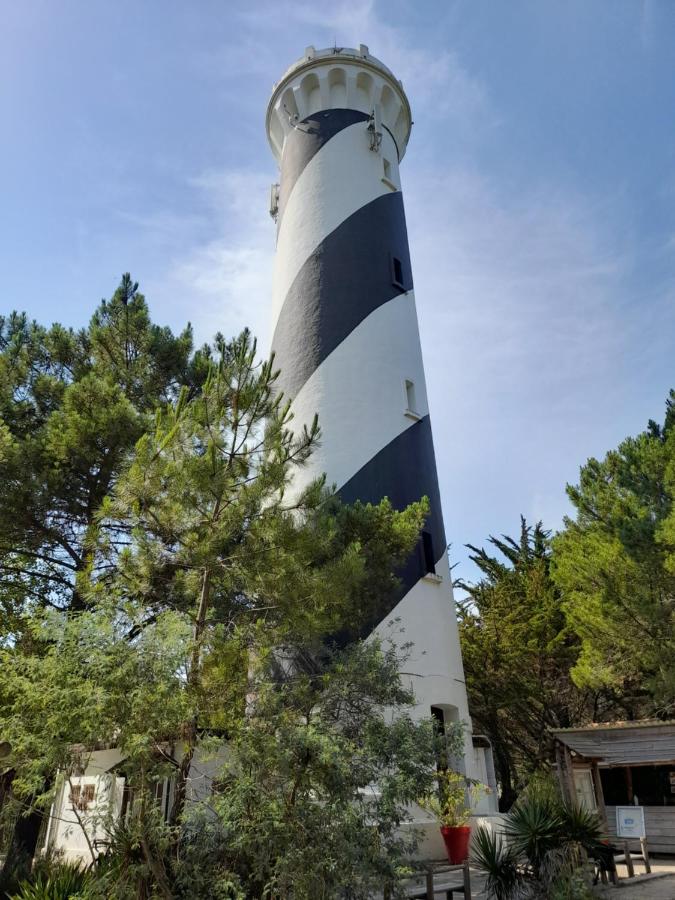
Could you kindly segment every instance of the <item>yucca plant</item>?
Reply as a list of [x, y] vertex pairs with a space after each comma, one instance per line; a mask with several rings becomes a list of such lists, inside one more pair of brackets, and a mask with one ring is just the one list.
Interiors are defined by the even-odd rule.
[[602, 823], [598, 814], [578, 804], [562, 803], [561, 808], [561, 816], [563, 824], [563, 832], [567, 835], [569, 840], [581, 846], [588, 854], [593, 856], [607, 848], [602, 839]]
[[553, 850], [558, 848], [564, 843], [563, 832], [564, 822], [560, 806], [544, 798], [528, 798], [525, 802], [517, 803], [506, 816], [503, 829], [507, 841], [517, 856], [526, 861], [537, 878], [548, 854]]
[[19, 892], [10, 896], [10, 900], [90, 900], [93, 896], [93, 877], [91, 872], [83, 868], [79, 863], [65, 862], [51, 864], [43, 870], [38, 870], [33, 878], [22, 882], [19, 887]]
[[522, 879], [517, 855], [509, 845], [498, 835], [483, 826], [479, 826], [474, 833], [472, 841], [472, 861], [486, 876], [485, 888], [489, 896], [499, 900], [513, 900], [517, 895], [517, 891], [522, 883]]
[[587, 854], [594, 857], [603, 846], [601, 821], [598, 815], [575, 804], [568, 804], [545, 792], [534, 791], [520, 799], [505, 817], [502, 835], [497, 835], [484, 828], [477, 829], [472, 843], [472, 858], [475, 864], [486, 876], [486, 888], [489, 896], [497, 900], [532, 900], [557, 896], [578, 900], [589, 895], [586, 885]]

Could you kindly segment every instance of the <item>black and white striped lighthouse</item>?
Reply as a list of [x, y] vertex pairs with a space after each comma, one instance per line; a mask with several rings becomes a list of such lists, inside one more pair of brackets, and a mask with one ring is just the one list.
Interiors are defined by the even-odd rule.
[[402, 588], [381, 613], [378, 628], [385, 634], [387, 623], [396, 617], [413, 647], [409, 668], [419, 675], [412, 680], [420, 715], [469, 720], [437, 477], [416, 311], [399, 168], [412, 126], [410, 106], [400, 81], [362, 45], [359, 49], [335, 48], [317, 51], [311, 46], [274, 88], [267, 112], [267, 135], [281, 170], [280, 183], [272, 188], [272, 213], [278, 221], [274, 280], [273, 343], [282, 391], [293, 400], [294, 424], [300, 428], [318, 413], [323, 438], [308, 467], [297, 475], [298, 488], [325, 471], [329, 484], [336, 484], [344, 501], [378, 501], [386, 495], [397, 509], [428, 495], [432, 509], [416, 552], [401, 573]]

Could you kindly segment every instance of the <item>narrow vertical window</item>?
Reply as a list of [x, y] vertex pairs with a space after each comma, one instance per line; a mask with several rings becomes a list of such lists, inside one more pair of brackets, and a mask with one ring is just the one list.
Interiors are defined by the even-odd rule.
[[393, 285], [403, 290], [406, 290], [404, 283], [403, 267], [400, 258], [393, 256], [391, 258], [391, 275]]
[[406, 410], [415, 413], [417, 412], [417, 408], [415, 392], [415, 386], [413, 381], [406, 379], [405, 382]]
[[436, 574], [435, 563], [435, 558], [433, 544], [433, 539], [431, 533], [427, 531], [422, 531], [422, 543], [423, 567], [423, 574]]
[[445, 720], [443, 709], [437, 706], [430, 706], [434, 732], [438, 739], [436, 750], [437, 757], [436, 760], [436, 767], [439, 772], [445, 771], [448, 767]]

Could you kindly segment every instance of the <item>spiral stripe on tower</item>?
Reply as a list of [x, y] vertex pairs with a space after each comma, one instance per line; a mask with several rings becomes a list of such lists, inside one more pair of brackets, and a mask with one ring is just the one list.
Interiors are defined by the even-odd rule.
[[345, 502], [378, 502], [386, 496], [398, 510], [428, 496], [431, 510], [416, 550], [399, 572], [400, 585], [373, 617], [365, 615], [354, 629], [365, 636], [396, 617], [414, 649], [419, 682], [414, 686], [421, 714], [429, 714], [429, 705], [450, 706], [466, 717], [467, 710], [417, 319], [405, 215], [398, 170], [410, 129], [409, 107], [399, 84], [382, 64], [357, 50], [316, 51], [292, 67], [275, 89], [268, 111], [268, 136], [280, 164], [273, 299], [273, 350], [280, 373], [278, 386], [292, 401], [293, 427], [299, 430], [318, 414], [322, 437], [307, 466], [294, 473], [292, 490], [299, 491], [323, 472]]
[[[372, 334], [373, 345], [364, 347], [364, 337], [375, 329], [381, 334], [400, 335], [411, 348], [418, 348], [412, 278], [402, 194], [378, 178], [382, 161], [367, 149], [366, 114], [337, 108], [301, 120], [285, 142], [281, 168], [276, 285], [282, 285], [272, 343], [280, 373], [279, 388], [292, 399], [296, 423], [311, 422], [315, 410], [319, 411], [323, 445], [330, 448], [330, 457], [341, 435], [350, 434], [349, 458], [342, 467], [325, 459], [328, 482], [335, 482], [344, 501], [378, 502], [386, 495], [399, 510], [427, 495], [431, 505], [426, 542], [432, 549], [434, 567], [446, 550], [429, 417], [424, 397], [424, 413], [406, 417], [401, 378], [385, 376], [389, 384], [378, 384], [379, 363], [371, 348], [380, 341]], [[384, 619], [424, 573], [424, 546], [420, 547], [399, 574], [402, 586], [380, 613]], [[363, 391], [376, 389], [368, 405], [398, 411], [395, 416], [381, 417], [364, 434], [354, 413], [363, 406]], [[421, 362], [399, 345], [397, 363], [407, 356], [402, 372], [415, 371], [415, 396], [425, 394]], [[355, 156], [366, 157], [361, 179], [349, 177]], [[307, 196], [323, 214], [311, 218], [297, 213], [307, 210]], [[385, 134], [382, 153], [398, 154], [391, 135]], [[338, 386], [343, 396], [327, 396], [326, 383]], [[313, 408], [318, 385], [322, 385], [321, 409]], [[395, 389], [399, 395], [384, 405], [387, 387]], [[355, 357], [364, 361], [360, 372], [350, 369]], [[295, 247], [291, 260], [281, 250], [290, 243]], [[305, 475], [316, 475], [317, 459]], [[319, 370], [330, 359], [326, 374]]]

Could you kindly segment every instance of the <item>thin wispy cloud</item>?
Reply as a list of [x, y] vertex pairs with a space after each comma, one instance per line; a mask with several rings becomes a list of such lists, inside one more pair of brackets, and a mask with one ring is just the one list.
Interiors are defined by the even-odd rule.
[[[212, 224], [207, 238], [195, 239], [195, 229], [185, 226], [182, 242], [165, 276], [152, 283], [153, 295], [164, 309], [171, 309], [189, 292], [194, 299], [189, 312], [198, 333], [206, 338], [219, 328], [236, 329], [248, 324], [259, 336], [261, 349], [269, 346], [271, 278], [275, 228], [266, 211], [270, 181], [279, 176], [270, 155], [269, 177], [256, 171], [223, 168], [193, 175], [188, 182], [209, 209], [203, 216]], [[285, 67], [301, 54], [305, 46], [297, 38], [298, 33], [332, 35], [338, 43], [356, 44], [367, 35], [372, 52], [393, 66], [419, 103], [434, 105], [434, 116], [458, 116], [468, 130], [491, 114], [483, 87], [464, 70], [451, 50], [433, 56], [410, 43], [403, 31], [381, 21], [373, 2], [337, 3], [325, 11], [305, 3], [257, 4], [255, 10], [240, 10], [234, 14], [244, 31], [232, 42], [209, 54], [198, 53], [199, 64], [223, 67], [220, 73], [227, 81], [236, 73], [250, 78], [264, 73], [270, 81], [280, 77]], [[279, 71], [271, 71], [267, 49], [273, 34], [275, 45], [289, 45], [288, 57]], [[157, 213], [163, 228], [172, 227], [176, 216], [170, 211]], [[261, 127], [259, 142], [265, 142]], [[319, 47], [327, 42], [315, 41]]]
[[174, 254], [164, 275], [152, 287], [153, 298], [164, 309], [191, 318], [198, 341], [209, 341], [218, 330], [230, 336], [247, 327], [258, 337], [261, 350], [265, 354], [269, 345], [270, 299], [275, 229], [268, 212], [269, 180], [258, 172], [229, 170], [218, 171], [210, 170], [190, 179], [191, 188], [199, 194], [205, 207], [202, 220], [208, 223], [208, 238], [202, 241], [189, 241], [189, 231], [184, 231], [185, 242]]
[[[505, 199], [494, 185], [476, 173], [464, 170], [448, 174], [427, 171], [409, 184], [407, 206], [422, 335], [439, 465], [449, 528], [455, 540], [484, 518], [484, 510], [474, 506], [473, 496], [500, 498], [496, 502], [557, 525], [565, 507], [564, 480], [575, 473], [567, 464], [574, 456], [580, 429], [592, 430], [598, 407], [611, 400], [612, 374], [630, 339], [617, 302], [625, 269], [623, 250], [602, 227], [592, 203], [550, 189], [544, 203], [540, 191]], [[562, 476], [547, 497], [539, 486], [548, 483], [547, 470], [556, 465]], [[483, 536], [470, 533], [473, 542]]]

